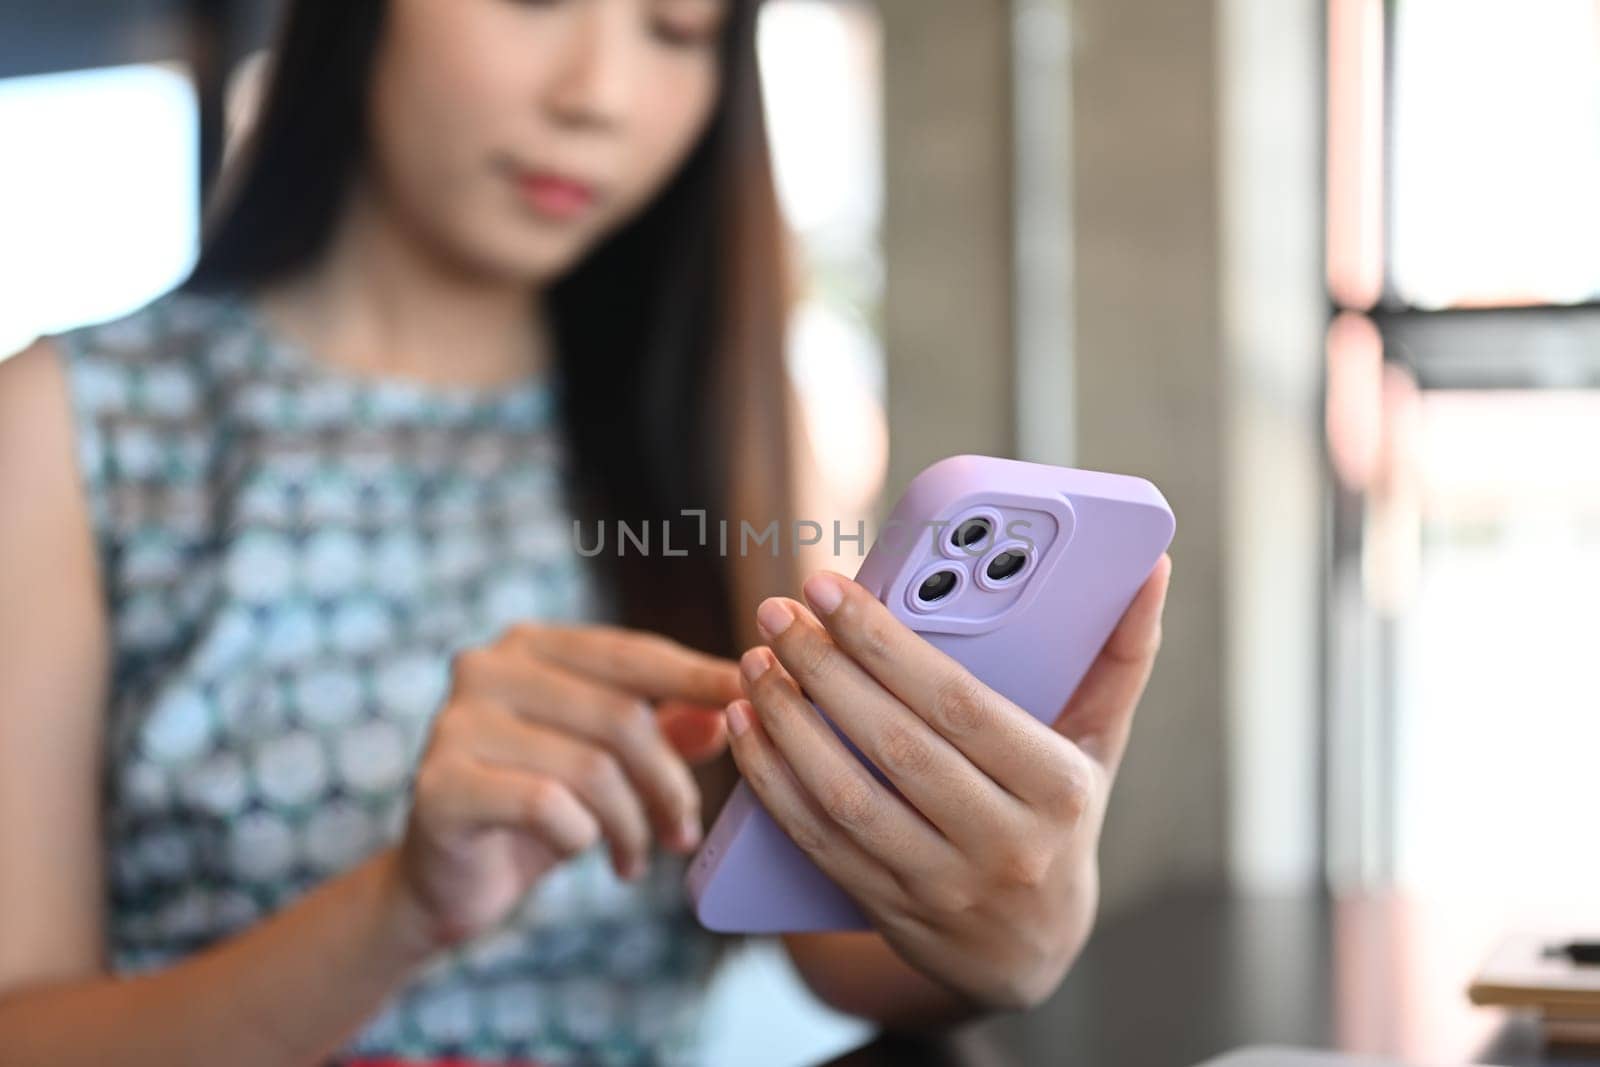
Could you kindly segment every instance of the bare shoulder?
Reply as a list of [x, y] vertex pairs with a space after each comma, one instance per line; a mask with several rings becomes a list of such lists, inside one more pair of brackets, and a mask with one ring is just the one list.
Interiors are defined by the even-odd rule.
[[40, 390], [60, 389], [63, 383], [63, 374], [60, 359], [61, 346], [54, 336], [41, 336], [19, 351], [11, 354], [0, 353], [0, 405], [6, 405], [9, 414], [20, 414], [30, 398], [28, 390], [34, 391], [33, 399], [38, 400]]
[[74, 435], [70, 397], [59, 343], [52, 337], [41, 337], [17, 353], [0, 360], [0, 493], [8, 500], [26, 499], [36, 506], [71, 507]]
[[80, 465], [78, 429], [65, 366], [57, 340], [46, 337], [0, 362], [0, 500], [7, 501], [7, 521], [0, 523], [0, 584], [19, 593], [0, 605], [0, 620], [8, 626], [26, 624], [33, 639], [42, 639], [56, 623], [56, 637], [73, 646], [63, 651], [78, 657], [103, 654], [99, 564], [83, 472]]
[[[14, 590], [38, 590], [52, 602], [47, 617], [59, 611], [71, 615], [69, 622], [88, 638], [98, 630], [88, 612], [98, 606], [98, 566], [78, 451], [78, 437], [67, 372], [57, 340], [47, 337], [0, 361], [0, 500], [8, 501], [7, 521], [0, 523], [0, 583]], [[40, 607], [9, 596], [0, 613], [26, 612], [36, 625], [48, 621], [36, 614]]]
[[[100, 966], [101, 894], [96, 781], [103, 712], [108, 693], [108, 642], [96, 553], [75, 454], [77, 440], [66, 372], [56, 341], [44, 338], [0, 362], [0, 500], [5, 501], [0, 534], [0, 674], [7, 682], [0, 690], [0, 836], [8, 850], [0, 860], [0, 991], [13, 984], [90, 973]], [[15, 862], [28, 856], [51, 856], [51, 863]]]

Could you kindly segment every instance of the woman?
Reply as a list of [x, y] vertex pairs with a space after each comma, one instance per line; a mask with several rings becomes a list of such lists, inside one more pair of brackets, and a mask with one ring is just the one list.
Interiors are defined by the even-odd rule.
[[[1156, 647], [1168, 566], [1160, 566], [1055, 729], [1037, 725], [889, 618], [860, 587], [823, 573], [805, 583], [807, 603], [767, 595], [794, 587], [785, 555], [581, 555], [572, 542], [573, 519], [674, 521], [673, 545], [692, 546], [700, 519], [787, 520], [791, 478], [778, 232], [754, 67], [755, 0], [300, 0], [290, 5], [261, 118], [212, 209], [201, 259], [187, 284], [123, 319], [43, 339], [0, 366], [0, 495], [27, 504], [0, 536], [0, 1042], [8, 1063], [249, 1063], [464, 1058], [485, 1062], [694, 1062], [698, 1003], [724, 940], [699, 929], [682, 898], [682, 864], [740, 772], [814, 857], [862, 901], [878, 932], [784, 938], [804, 978], [829, 1004], [895, 1026], [931, 1025], [1035, 1003], [1057, 984], [1086, 936], [1096, 901], [1095, 848], [1107, 793]], [[853, 790], [841, 749], [808, 732], [797, 683], [905, 718], [884, 759], [902, 782], [964, 798], [962, 826], [936, 826], [887, 796]]]

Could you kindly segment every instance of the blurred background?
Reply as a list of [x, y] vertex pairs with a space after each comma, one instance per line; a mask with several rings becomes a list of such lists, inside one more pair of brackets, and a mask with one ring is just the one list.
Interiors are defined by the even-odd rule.
[[[1145, 475], [1164, 489], [1180, 520], [1164, 648], [1117, 791], [1104, 844], [1104, 914], [1110, 922], [1195, 886], [1262, 900], [1314, 895], [1496, 900], [1508, 915], [1600, 884], [1600, 854], [1580, 845], [1600, 806], [1600, 624], [1600, 4], [1574, 0], [767, 0], [760, 43], [782, 198], [807, 278], [789, 355], [824, 467], [850, 506], [872, 514], [933, 458], [966, 450]], [[249, 117], [277, 4], [263, 0], [0, 0], [0, 353], [45, 333], [130, 311], [179, 281], [195, 257], [201, 198]], [[718, 1055], [735, 1064], [754, 1047], [798, 1061], [856, 1040], [863, 1029], [808, 1002], [774, 952], [737, 958], [719, 989]], [[1386, 1044], [1406, 1046], [1409, 1029], [1386, 1023]]]

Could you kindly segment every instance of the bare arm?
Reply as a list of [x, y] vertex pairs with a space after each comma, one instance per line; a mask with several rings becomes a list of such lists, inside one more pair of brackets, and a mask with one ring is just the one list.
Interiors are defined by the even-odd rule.
[[212, 1062], [223, 1048], [233, 1063], [310, 1063], [336, 1048], [431, 949], [424, 918], [397, 888], [394, 852], [384, 852], [235, 939], [149, 977], [119, 979], [105, 974], [97, 788], [108, 647], [97, 562], [75, 462], [70, 411], [55, 347], [44, 340], [0, 365], [0, 676], [0, 897], [0, 1044], [8, 1064], [173, 1064]]
[[908, 965], [880, 934], [869, 932], [782, 934], [784, 946], [804, 981], [816, 996], [836, 1010], [870, 1020], [892, 1030], [936, 1029], [951, 1026], [985, 1015], [986, 1011]]
[[[239, 936], [157, 973], [124, 980], [90, 972], [40, 985], [27, 980], [0, 996], [0, 1041], [9, 1063], [19, 1065], [170, 1065], [215, 1063], [222, 1048], [232, 1064], [313, 1064], [333, 1052], [430, 950], [431, 944], [420, 916], [409, 914], [397, 882], [392, 848], [311, 892], [295, 904]], [[7, 934], [22, 918], [8, 913], [4, 923]]]

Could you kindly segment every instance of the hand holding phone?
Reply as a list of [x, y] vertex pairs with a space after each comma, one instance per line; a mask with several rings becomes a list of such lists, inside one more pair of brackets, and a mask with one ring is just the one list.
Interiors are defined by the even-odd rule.
[[[761, 621], [772, 649], [747, 654], [749, 701], [729, 708], [751, 714], [755, 724], [732, 743], [744, 777], [690, 866], [687, 883], [701, 921], [713, 929], [764, 932], [877, 929], [896, 940], [901, 954], [994, 988], [971, 958], [951, 947], [965, 935], [997, 959], [988, 973], [1043, 974], [1087, 927], [1062, 909], [1092, 910], [1093, 851], [1106, 793], [1125, 739], [1128, 718], [1147, 677], [1166, 581], [1173, 517], [1157, 489], [1142, 479], [962, 455], [934, 465], [912, 482], [853, 584], [819, 576], [806, 583], [812, 609], [778, 597], [763, 603]], [[895, 525], [915, 535], [890, 537]]]

